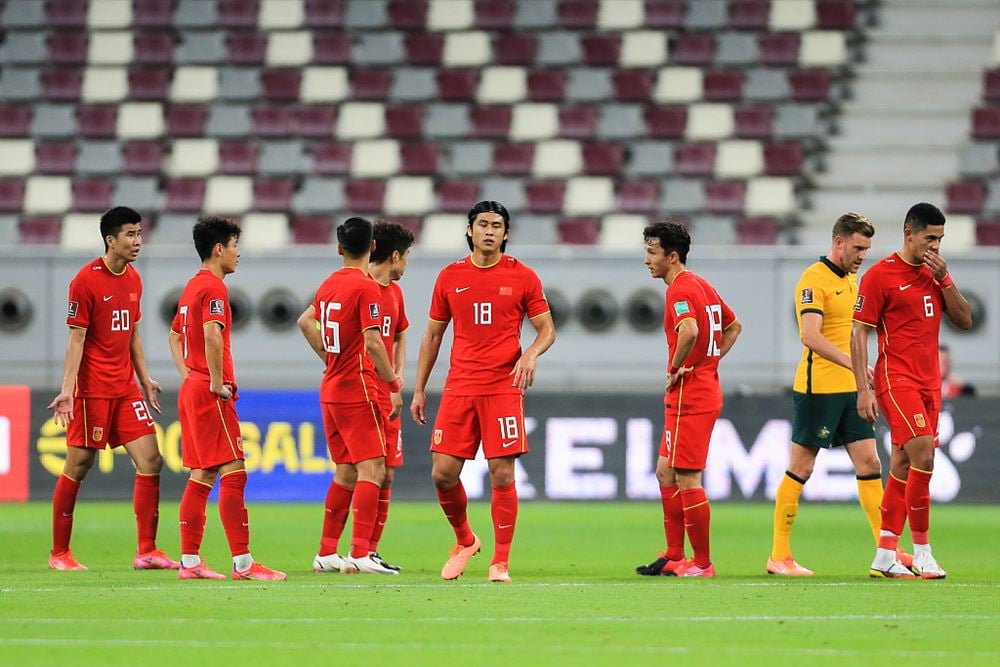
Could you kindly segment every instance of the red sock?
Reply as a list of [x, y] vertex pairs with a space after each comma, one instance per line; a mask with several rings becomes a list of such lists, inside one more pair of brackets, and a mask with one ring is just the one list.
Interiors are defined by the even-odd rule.
[[247, 479], [247, 474], [245, 469], [223, 474], [220, 481], [219, 512], [230, 549], [232, 557], [249, 554], [249, 531], [248, 514], [245, 505], [244, 492]]
[[206, 507], [212, 487], [189, 478], [182, 496], [179, 509], [181, 548], [181, 554], [198, 555], [203, 537], [206, 519]]
[[660, 486], [661, 501], [663, 510], [665, 535], [667, 548], [666, 557], [671, 560], [680, 560], [684, 558], [684, 541], [685, 537], [683, 505], [678, 487], [674, 485], [668, 487]]
[[57, 481], [53, 496], [53, 538], [52, 555], [60, 555], [68, 550], [73, 526], [73, 515], [77, 494], [81, 484], [62, 473]]
[[369, 550], [373, 552], [377, 551], [378, 544], [383, 533], [388, 514], [391, 497], [391, 487], [386, 488], [380, 488], [375, 524], [370, 543]]
[[329, 555], [337, 552], [338, 544], [349, 515], [353, 491], [331, 480], [326, 497], [325, 510], [319, 554], [321, 556]]
[[353, 523], [350, 555], [355, 558], [366, 556], [369, 552], [369, 546], [375, 525], [380, 487], [372, 481], [359, 481], [354, 490], [351, 510], [353, 514]]
[[915, 468], [911, 466], [906, 485], [905, 496], [905, 505], [907, 512], [913, 544], [929, 545], [930, 492], [929, 488], [932, 472]]
[[456, 485], [448, 489], [437, 489], [439, 503], [454, 531], [459, 544], [463, 546], [473, 545], [474, 539], [467, 517], [467, 511], [468, 499], [463, 485], [460, 480]]
[[683, 522], [687, 532], [687, 536], [694, 553], [693, 560], [696, 565], [703, 568], [711, 565], [710, 548], [710, 507], [704, 488], [699, 487], [679, 491], [683, 508]]
[[895, 550], [898, 544], [898, 537], [902, 532], [906, 519], [906, 501], [905, 496], [907, 483], [896, 478], [890, 473], [885, 487], [881, 508], [882, 521], [880, 530], [892, 533], [893, 537], [881, 536], [879, 542], [879, 548]]
[[133, 497], [133, 507], [137, 525], [138, 541], [138, 553], [145, 553], [156, 549], [155, 543], [158, 526], [158, 506], [159, 500], [160, 478], [158, 474], [149, 475], [137, 473], [135, 477]]
[[492, 493], [491, 512], [494, 530], [495, 542], [495, 553], [491, 563], [508, 563], [518, 510], [518, 498], [515, 483], [502, 487], [492, 486]]

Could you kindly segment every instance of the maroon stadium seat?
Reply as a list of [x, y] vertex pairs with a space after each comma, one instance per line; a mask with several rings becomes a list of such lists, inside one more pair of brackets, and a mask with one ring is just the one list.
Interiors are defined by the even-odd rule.
[[746, 181], [712, 181], [705, 184], [706, 204], [707, 210], [714, 213], [743, 213], [746, 188]]
[[331, 216], [321, 215], [300, 215], [292, 219], [291, 226], [294, 243], [299, 244], [326, 244], [330, 242], [333, 228], [333, 222]]
[[408, 143], [402, 145], [400, 151], [402, 172], [409, 175], [434, 175], [438, 174], [439, 148], [436, 144], [424, 143]]
[[984, 219], [978, 221], [976, 231], [977, 245], [986, 246], [1000, 246], [1000, 220], [996, 219]]
[[46, 0], [45, 5], [46, 22], [50, 27], [69, 28], [85, 28], [87, 24], [88, 3], [77, 0]]
[[559, 136], [566, 138], [590, 138], [596, 135], [599, 118], [598, 111], [595, 107], [587, 106], [568, 106], [559, 109]]
[[29, 244], [59, 244], [61, 235], [61, 219], [57, 217], [29, 217], [21, 220], [20, 227], [20, 235], [22, 243]]
[[255, 181], [253, 185], [254, 203], [255, 210], [262, 211], [286, 211], [292, 208], [292, 200], [295, 189], [295, 184], [293, 180], [288, 178], [269, 178]]
[[284, 106], [258, 106], [251, 109], [252, 131], [255, 136], [264, 137], [284, 138], [291, 135], [294, 124], [292, 109]]
[[227, 51], [227, 57], [230, 64], [239, 65], [259, 65], [263, 63], [266, 55], [268, 37], [266, 33], [243, 31], [235, 31], [227, 34], [225, 40]]
[[855, 0], [817, 0], [816, 5], [816, 23], [818, 28], [829, 30], [849, 30], [854, 27], [856, 12]]
[[773, 132], [774, 114], [773, 108], [768, 106], [750, 106], [739, 108], [734, 111], [734, 135], [739, 138], [766, 138], [771, 136]]
[[714, 61], [715, 53], [715, 40], [713, 34], [707, 33], [683, 33], [676, 35], [673, 41], [670, 53], [670, 59], [672, 64], [705, 66], [710, 64]]
[[770, 33], [762, 34], [758, 39], [758, 46], [760, 62], [765, 65], [774, 66], [782, 66], [797, 65], [800, 51], [800, 34], [791, 32], [783, 32], [781, 33]]
[[74, 174], [78, 150], [76, 145], [71, 141], [53, 141], [51, 142], [40, 142], [35, 144], [35, 171], [42, 174]]
[[312, 145], [313, 165], [313, 171], [320, 175], [342, 175], [350, 172], [352, 157], [352, 144], [348, 143], [328, 142], [322, 142]]
[[535, 143], [512, 143], [508, 144], [500, 143], [495, 146], [493, 158], [493, 170], [497, 173], [505, 175], [523, 175], [530, 174], [533, 164]]
[[203, 135], [207, 117], [207, 109], [203, 106], [190, 104], [172, 105], [166, 110], [165, 119], [168, 136], [177, 137], [195, 137]]
[[470, 115], [473, 128], [473, 136], [481, 138], [505, 138], [509, 135], [512, 117], [512, 109], [508, 106], [483, 106], [472, 108]]
[[738, 221], [736, 225], [736, 233], [738, 243], [744, 245], [772, 245], [776, 243], [778, 238], [779, 226], [778, 222], [774, 219], [770, 218], [755, 218]]
[[646, 102], [651, 98], [653, 86], [653, 75], [652, 71], [645, 69], [641, 70], [616, 70], [612, 76], [615, 94], [615, 98], [620, 101]]
[[76, 113], [78, 135], [89, 138], [114, 138], [117, 133], [117, 117], [118, 107], [113, 105], [78, 106]]
[[314, 32], [313, 37], [313, 63], [320, 65], [339, 65], [351, 62], [353, 42], [352, 34], [348, 33], [339, 32]]
[[255, 143], [242, 140], [232, 140], [219, 143], [219, 172], [226, 174], [253, 174], [258, 170], [259, 146]]
[[983, 209], [987, 195], [987, 186], [982, 180], [967, 180], [958, 182], [949, 183], [946, 188], [947, 210], [951, 213], [960, 213], [979, 214]]
[[354, 69], [350, 76], [352, 98], [358, 100], [384, 100], [388, 98], [393, 82], [393, 70], [380, 68], [370, 68], [368, 69]]
[[424, 66], [438, 66], [442, 60], [444, 44], [444, 35], [439, 33], [413, 33], [405, 35], [405, 44], [406, 62], [411, 65]]
[[31, 106], [24, 105], [0, 104], [0, 137], [24, 137], [29, 136], [33, 112]]
[[1000, 102], [1000, 69], [985, 70], [983, 76], [983, 99], [988, 102], [992, 103], [996, 103]]
[[574, 29], [580, 29], [593, 28], [596, 23], [599, 9], [597, 0], [559, 0], [557, 11], [557, 22], [560, 27]]
[[111, 208], [115, 184], [113, 179], [84, 178], [74, 180], [72, 184], [73, 210], [83, 212], [102, 212]]
[[49, 57], [49, 61], [56, 64], [81, 65], [87, 63], [88, 49], [88, 33], [84, 31], [57, 31], [49, 34], [46, 39]]
[[529, 71], [527, 78], [527, 99], [534, 101], [561, 101], [565, 96], [567, 75], [565, 70], [548, 69]]
[[781, 143], [768, 144], [764, 146], [764, 170], [766, 174], [773, 176], [799, 176], [803, 173], [804, 148], [801, 142], [785, 142]]
[[165, 190], [165, 210], [180, 212], [202, 212], [206, 187], [206, 181], [202, 179], [173, 179], [166, 182]]
[[680, 138], [684, 136], [687, 121], [686, 108], [682, 106], [666, 106], [664, 107], [650, 107], [646, 113], [647, 132], [650, 137], [659, 138]]
[[172, 64], [174, 49], [178, 40], [173, 32], [165, 31], [143, 31], [134, 33], [133, 40], [133, 61], [137, 64]]
[[618, 64], [620, 56], [621, 42], [620, 34], [590, 34], [580, 38], [584, 62], [591, 66], [613, 66]]
[[154, 27], [170, 27], [173, 22], [174, 0], [132, 0], [132, 25], [139, 28]]
[[971, 134], [974, 139], [996, 139], [1000, 138], [1000, 108], [977, 108], [972, 110], [972, 125]]
[[711, 175], [714, 171], [716, 155], [716, 145], [712, 143], [683, 143], [676, 146], [674, 152], [674, 169], [677, 174], [688, 176], [704, 176]]
[[388, 13], [390, 25], [396, 30], [420, 30], [426, 26], [428, 6], [427, 0], [391, 0], [388, 6]]
[[218, 0], [216, 25], [226, 28], [252, 28], [256, 26], [259, 12], [259, 0]]
[[135, 141], [124, 144], [122, 151], [124, 171], [129, 174], [136, 175], [157, 174], [161, 172], [164, 151], [162, 145], [155, 141]]
[[438, 94], [441, 99], [447, 101], [467, 101], [475, 99], [478, 80], [478, 71], [470, 69], [443, 69], [438, 71], [437, 76]]
[[526, 210], [536, 213], [561, 213], [563, 209], [566, 185], [564, 181], [538, 181], [525, 184]]
[[582, 148], [583, 173], [590, 175], [618, 175], [621, 171], [623, 160], [623, 150], [621, 144], [606, 142], [584, 144]]
[[360, 212], [380, 212], [384, 210], [385, 181], [379, 180], [364, 180], [362, 181], [352, 181], [347, 183], [345, 190], [348, 206], [351, 211]]
[[332, 134], [336, 119], [336, 111], [333, 107], [317, 105], [309, 105], [293, 108], [294, 133], [298, 136], [308, 138], [329, 138]]
[[617, 203], [619, 210], [628, 213], [648, 213], [658, 211], [660, 202], [660, 186], [658, 181], [651, 180], [649, 181], [623, 181], [618, 185]]
[[0, 178], [0, 211], [9, 212], [22, 210], [26, 186], [24, 179], [8, 179]]
[[308, 28], [338, 28], [343, 26], [347, 0], [305, 0], [304, 23]]
[[422, 226], [422, 219], [414, 216], [401, 216], [397, 215], [392, 217], [392, 221], [397, 223], [405, 227], [413, 233], [415, 240], [419, 242]]
[[737, 101], [742, 98], [744, 77], [743, 72], [738, 70], [717, 70], [705, 72], [703, 78], [703, 96], [706, 100], [714, 102], [728, 102]]
[[537, 57], [537, 35], [530, 33], [505, 33], [497, 36], [494, 40], [494, 57], [498, 64], [505, 65], [532, 65]]
[[595, 218], [585, 217], [578, 218], [568, 218], [561, 221], [558, 226], [560, 241], [565, 244], [580, 245], [593, 245], [597, 243], [600, 227], [599, 220]]
[[438, 199], [439, 207], [443, 212], [456, 213], [466, 213], [473, 202], [480, 201], [480, 186], [479, 181], [442, 181], [438, 187]]
[[263, 98], [272, 101], [295, 101], [299, 100], [301, 81], [301, 70], [286, 68], [270, 69], [261, 72], [261, 85]]
[[645, 7], [645, 27], [664, 29], [684, 27], [685, 17], [685, 0], [646, 0]]
[[736, 29], [747, 30], [766, 30], [769, 24], [770, 0], [731, 0], [729, 7], [729, 26]]
[[53, 67], [42, 71], [41, 79], [44, 97], [49, 100], [66, 101], [74, 101], [79, 99], [82, 85], [82, 70], [77, 68]]
[[515, 0], [477, 0], [475, 4], [475, 24], [478, 28], [495, 30], [508, 28], [512, 25], [516, 10]]
[[810, 102], [828, 101], [830, 94], [830, 71], [823, 69], [810, 69], [791, 72], [787, 75], [791, 90], [792, 98], [797, 101]]
[[423, 136], [423, 127], [425, 112], [425, 107], [418, 105], [398, 105], [385, 108], [385, 119], [386, 135], [395, 138], [416, 138]]
[[129, 99], [144, 101], [160, 101], [168, 98], [171, 81], [171, 70], [167, 67], [134, 67], [129, 70], [128, 75]]

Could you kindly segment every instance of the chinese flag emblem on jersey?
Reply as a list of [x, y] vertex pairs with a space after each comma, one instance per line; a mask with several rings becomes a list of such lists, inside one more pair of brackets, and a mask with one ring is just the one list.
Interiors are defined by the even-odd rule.
[[501, 286], [499, 290], [499, 294], [503, 296], [504, 295], [512, 295], [512, 288], [508, 286]]

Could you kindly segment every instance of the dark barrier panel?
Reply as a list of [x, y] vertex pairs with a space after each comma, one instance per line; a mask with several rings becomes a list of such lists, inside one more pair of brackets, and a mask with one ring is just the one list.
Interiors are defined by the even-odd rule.
[[[654, 471], [662, 426], [662, 406], [660, 397], [589, 394], [559, 396], [529, 393], [526, 404], [530, 452], [517, 462], [520, 497], [560, 500], [605, 499], [659, 499]], [[333, 470], [326, 453], [315, 391], [242, 391], [238, 407], [242, 421], [243, 441], [250, 476], [248, 499], [322, 501]], [[790, 433], [791, 397], [729, 398], [714, 432], [704, 483], [711, 499], [771, 499], [786, 467]], [[1000, 399], [970, 399], [947, 401], [940, 423], [941, 443], [931, 487], [935, 501], [998, 502], [996, 480], [1000, 478]], [[32, 392], [32, 438], [31, 498], [50, 498], [66, 450], [62, 430], [54, 425], [45, 407], [56, 392]], [[417, 427], [408, 414], [403, 414], [405, 465], [396, 475], [393, 498], [434, 500], [428, 447], [433, 429]], [[809, 500], [846, 501], [855, 499], [856, 487], [850, 461], [843, 450], [822, 451], [804, 495]], [[125, 499], [131, 497], [133, 468], [124, 450], [102, 451], [82, 490], [85, 498]], [[178, 499], [186, 479], [180, 456], [180, 428], [177, 418], [175, 394], [161, 398], [165, 413], [157, 418], [161, 447], [166, 463], [162, 480], [163, 498]], [[486, 461], [468, 461], [462, 478], [471, 499], [490, 495]], [[884, 427], [879, 434], [883, 456], [888, 448]], [[428, 413], [434, 414], [438, 397], [431, 397]]]

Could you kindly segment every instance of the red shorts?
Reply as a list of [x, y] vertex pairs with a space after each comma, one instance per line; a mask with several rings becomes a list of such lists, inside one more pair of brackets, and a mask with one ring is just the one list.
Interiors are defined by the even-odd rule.
[[489, 459], [521, 455], [529, 451], [524, 424], [523, 395], [517, 394], [502, 394], [479, 396], [458, 396], [445, 394], [442, 398], [434, 425], [431, 450], [464, 459], [474, 459], [481, 441], [485, 457]]
[[155, 434], [155, 425], [148, 407], [138, 387], [132, 383], [130, 393], [120, 398], [74, 398], [74, 419], [68, 423], [66, 440], [69, 446], [103, 449], [109, 444], [113, 447], [124, 445], [146, 435]]
[[384, 416], [383, 429], [386, 446], [386, 465], [390, 467], [401, 467], [403, 464], [403, 454], [401, 424], [401, 416], [397, 416], [394, 420], [389, 420], [388, 415], [391, 411], [391, 405], [388, 401], [384, 403], [380, 401], [380, 408]]
[[181, 384], [178, 395], [178, 410], [182, 433], [181, 446], [183, 466], [193, 469], [211, 469], [236, 460], [244, 460], [244, 454], [239, 420], [235, 406], [235, 399], [224, 401], [210, 390], [210, 382], [189, 376]]
[[938, 420], [941, 409], [941, 391], [934, 391], [911, 389], [901, 390], [888, 390], [877, 397], [879, 407], [889, 424], [892, 444], [899, 447], [911, 439], [922, 436], [933, 436], [937, 445]]
[[720, 412], [711, 412], [680, 415], [665, 409], [665, 423], [659, 455], [668, 459], [668, 465], [673, 468], [685, 470], [705, 470], [711, 436]]
[[321, 403], [328, 450], [333, 461], [338, 464], [353, 464], [367, 460], [386, 456], [386, 448], [383, 427], [383, 414], [376, 403], [369, 401], [357, 403]]

